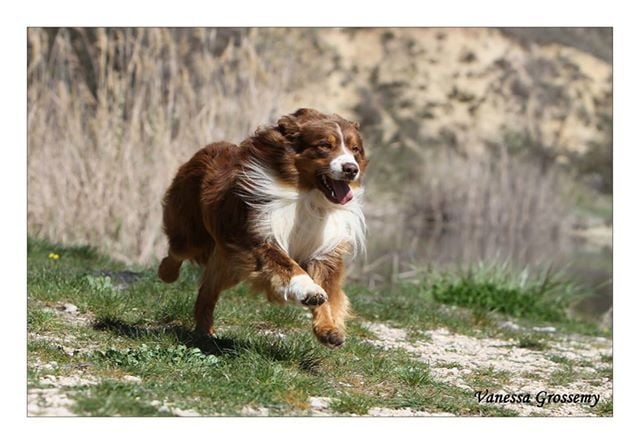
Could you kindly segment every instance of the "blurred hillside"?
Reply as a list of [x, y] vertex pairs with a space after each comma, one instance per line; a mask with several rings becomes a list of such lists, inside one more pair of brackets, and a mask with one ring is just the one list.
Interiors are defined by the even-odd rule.
[[[503, 136], [514, 135], [525, 140], [542, 157], [563, 162], [588, 162], [587, 157], [605, 155], [594, 152], [594, 145], [610, 142], [610, 122], [612, 105], [612, 65], [583, 50], [554, 42], [548, 37], [544, 44], [537, 44], [542, 35], [553, 34], [544, 29], [527, 27], [530, 33], [490, 29], [458, 28], [411, 29], [392, 29], [323, 30], [319, 35], [332, 62], [325, 70], [322, 81], [304, 87], [294, 100], [313, 103], [319, 107], [357, 116], [378, 145], [386, 150], [424, 150], [440, 144], [461, 152], [480, 151]], [[582, 30], [582, 34], [603, 45], [600, 29]], [[558, 41], [589, 44], [576, 36], [572, 40], [567, 36]], [[594, 46], [593, 52], [601, 51], [600, 46]], [[610, 183], [603, 184], [603, 188], [610, 189]]]
[[386, 144], [419, 142], [434, 137], [446, 137], [457, 147], [468, 150], [478, 149], [487, 141], [494, 141], [497, 134], [507, 131], [528, 133], [542, 144], [562, 153], [587, 151], [590, 142], [605, 136], [598, 117], [611, 111], [611, 65], [578, 49], [557, 44], [539, 45], [530, 43], [525, 45], [497, 30], [487, 29], [362, 29], [364, 30], [323, 32], [319, 34], [330, 49], [333, 66], [321, 87], [330, 86], [325, 102], [345, 113], [357, 112], [365, 124], [381, 123], [382, 142]]
[[372, 164], [368, 176], [369, 258], [356, 267], [360, 276], [375, 284], [391, 276], [412, 276], [419, 264], [435, 261], [483, 260], [498, 256], [524, 263], [549, 258], [549, 252], [570, 250], [572, 232], [610, 220], [612, 131], [611, 29], [561, 28], [487, 29], [483, 28], [287, 29], [30, 29], [28, 33], [28, 142], [28, 221], [30, 234], [58, 242], [95, 245], [111, 256], [134, 264], [156, 260], [166, 249], [161, 230], [161, 197], [178, 166], [203, 145], [221, 139], [239, 142], [256, 128], [298, 108], [314, 107], [360, 121]]

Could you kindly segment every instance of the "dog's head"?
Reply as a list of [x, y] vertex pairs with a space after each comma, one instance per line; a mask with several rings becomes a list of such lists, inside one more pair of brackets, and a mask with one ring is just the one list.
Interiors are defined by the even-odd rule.
[[361, 186], [362, 178], [368, 162], [358, 124], [347, 120], [335, 114], [327, 115], [316, 110], [303, 108], [290, 115], [284, 116], [277, 122], [277, 129], [287, 141], [288, 151], [297, 174], [298, 186], [304, 189], [319, 189], [330, 202], [341, 205], [348, 203], [353, 197], [353, 189]]

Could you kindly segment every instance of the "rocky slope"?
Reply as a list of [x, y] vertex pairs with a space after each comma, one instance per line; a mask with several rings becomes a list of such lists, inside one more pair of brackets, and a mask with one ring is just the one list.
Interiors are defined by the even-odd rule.
[[381, 137], [376, 142], [390, 148], [399, 144], [407, 144], [418, 149], [425, 148], [423, 143], [435, 139], [445, 139], [451, 146], [466, 150], [480, 150], [487, 141], [495, 141], [506, 133], [527, 134], [542, 144], [560, 152], [586, 152], [592, 142], [608, 137], [601, 118], [611, 114], [612, 65], [582, 50], [556, 43], [540, 44], [533, 42], [527, 44], [496, 29], [484, 28], [373, 28], [369, 29], [325, 29], [318, 32], [319, 46], [331, 54], [332, 63], [322, 71], [317, 82], [307, 83], [292, 95], [292, 103], [306, 103], [360, 118], [365, 127], [378, 129]]

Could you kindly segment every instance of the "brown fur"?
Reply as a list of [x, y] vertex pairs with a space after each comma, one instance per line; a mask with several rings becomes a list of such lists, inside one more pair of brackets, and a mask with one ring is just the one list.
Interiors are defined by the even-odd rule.
[[[169, 243], [168, 253], [159, 266], [158, 275], [164, 282], [174, 282], [179, 276], [180, 267], [183, 261], [192, 260], [202, 265], [204, 269], [195, 307], [195, 315], [198, 332], [213, 334], [213, 311], [221, 292], [243, 281], [247, 281], [255, 291], [265, 292], [270, 301], [283, 302], [283, 291], [295, 276], [307, 275], [326, 292], [326, 296], [320, 292], [307, 294], [302, 303], [310, 308], [313, 314], [313, 331], [320, 341], [328, 346], [339, 346], [344, 342], [345, 319], [348, 313], [349, 302], [341, 287], [344, 276], [343, 258], [350, 250], [350, 245], [342, 245], [320, 258], [313, 258], [306, 263], [299, 264], [269, 238], [263, 238], [251, 229], [252, 221], [257, 217], [253, 208], [239, 192], [239, 176], [249, 161], [266, 165], [277, 174], [277, 180], [284, 185], [302, 190], [312, 190], [318, 186], [318, 176], [339, 153], [340, 148], [335, 134], [335, 125], [339, 124], [346, 144], [353, 152], [361, 173], [366, 169], [367, 162], [357, 125], [336, 115], [327, 115], [311, 109], [302, 109], [279, 120], [276, 126], [259, 129], [254, 136], [243, 141], [239, 146], [225, 142], [211, 144], [197, 152], [188, 162], [181, 166], [165, 196], [163, 217], [164, 227]], [[362, 174], [350, 185], [353, 189], [360, 186]]]

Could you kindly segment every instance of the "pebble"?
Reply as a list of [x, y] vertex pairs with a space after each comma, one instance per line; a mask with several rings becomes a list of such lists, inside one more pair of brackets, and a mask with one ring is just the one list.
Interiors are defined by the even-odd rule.
[[241, 415], [246, 416], [267, 416], [269, 415], [269, 411], [268, 409], [264, 407], [260, 407], [256, 408], [251, 406], [244, 406], [241, 411]]
[[192, 417], [201, 416], [199, 413], [193, 410], [185, 410], [178, 408], [174, 408], [173, 413], [175, 415], [181, 417]]
[[310, 397], [309, 400], [310, 407], [315, 410], [323, 410], [328, 409], [330, 404], [331, 398], [327, 397]]
[[76, 349], [75, 349], [61, 345], [58, 345], [57, 348], [62, 351], [67, 355], [72, 357], [76, 354], [80, 352], [80, 350]]
[[532, 330], [536, 332], [551, 333], [552, 333], [556, 332], [556, 328], [552, 326], [540, 327], [534, 327], [536, 326], [532, 327]]
[[131, 375], [125, 375], [123, 378], [124, 381], [130, 382], [139, 383], [142, 381], [140, 377], [135, 376]]
[[552, 326], [548, 326], [540, 327], [534, 326], [529, 329], [523, 327], [511, 321], [505, 321], [500, 324], [500, 328], [507, 329], [513, 331], [525, 331], [529, 330], [534, 332], [547, 333], [552, 333], [556, 332], [556, 328]]
[[46, 363], [41, 365], [41, 368], [45, 370], [53, 370], [58, 368], [58, 364], [56, 361], [52, 361], [48, 363]]
[[78, 307], [73, 304], [69, 303], [65, 303], [63, 306], [63, 310], [68, 313], [73, 314], [77, 313], [78, 309]]
[[500, 327], [511, 330], [516, 331], [521, 330], [521, 327], [518, 325], [510, 321], [506, 321], [502, 323], [501, 322]]

